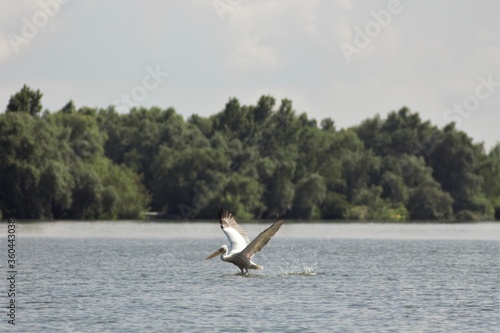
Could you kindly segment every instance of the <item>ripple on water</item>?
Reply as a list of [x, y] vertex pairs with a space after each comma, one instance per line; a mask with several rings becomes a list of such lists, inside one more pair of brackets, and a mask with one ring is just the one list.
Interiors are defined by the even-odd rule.
[[205, 261], [205, 251], [213, 246], [213, 240], [190, 241], [171, 239], [75, 239], [23, 238], [19, 243], [19, 254], [27, 280], [19, 279], [19, 330], [29, 332], [140, 332], [324, 332], [419, 331], [442, 332], [498, 332], [500, 300], [498, 283], [500, 275], [500, 241], [403, 240], [326, 240], [294, 239], [273, 241], [259, 254], [258, 261], [266, 269], [245, 275], [237, 273], [237, 268], [226, 263]]

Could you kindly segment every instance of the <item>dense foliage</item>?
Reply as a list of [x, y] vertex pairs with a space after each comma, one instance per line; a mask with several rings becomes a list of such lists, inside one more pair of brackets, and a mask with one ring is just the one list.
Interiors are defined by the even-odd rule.
[[5, 113], [0, 115], [0, 214], [19, 218], [94, 219], [138, 218], [147, 210], [164, 212], [167, 216], [188, 219], [213, 218], [216, 207], [225, 207], [242, 219], [274, 217], [278, 214], [297, 219], [411, 220], [467, 220], [500, 219], [500, 142], [488, 153], [452, 123], [441, 129], [434, 126], [406, 108], [390, 113], [385, 120], [376, 115], [353, 128], [337, 130], [332, 119], [323, 119], [319, 124], [304, 113], [299, 115], [294, 112], [291, 101], [283, 99], [278, 107], [273, 96], [262, 96], [256, 105], [240, 105], [237, 99], [231, 98], [221, 112], [207, 118], [195, 115], [185, 120], [171, 108], [134, 108], [127, 114], [118, 114], [113, 107], [102, 109], [84, 107], [77, 109], [71, 101], [60, 110], [54, 112], [42, 111], [41, 93], [24, 86], [21, 91], [12, 96]]

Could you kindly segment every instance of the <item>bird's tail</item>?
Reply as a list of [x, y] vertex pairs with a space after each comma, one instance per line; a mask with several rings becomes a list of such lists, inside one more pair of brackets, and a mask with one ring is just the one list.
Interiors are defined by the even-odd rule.
[[252, 266], [250, 268], [257, 270], [262, 270], [263, 268], [264, 267], [256, 264], [252, 264]]

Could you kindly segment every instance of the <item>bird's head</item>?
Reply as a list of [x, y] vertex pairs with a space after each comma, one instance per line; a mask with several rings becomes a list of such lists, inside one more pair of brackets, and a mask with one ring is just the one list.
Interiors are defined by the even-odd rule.
[[206, 258], [206, 260], [213, 258], [218, 255], [222, 254], [226, 254], [228, 250], [228, 247], [226, 245], [222, 245], [220, 248]]

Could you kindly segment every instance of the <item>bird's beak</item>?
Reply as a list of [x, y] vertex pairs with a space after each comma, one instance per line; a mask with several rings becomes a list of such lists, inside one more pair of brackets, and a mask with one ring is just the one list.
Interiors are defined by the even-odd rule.
[[219, 249], [207, 257], [206, 260], [210, 259], [218, 255], [223, 253], [224, 252], [224, 248], [221, 248]]

